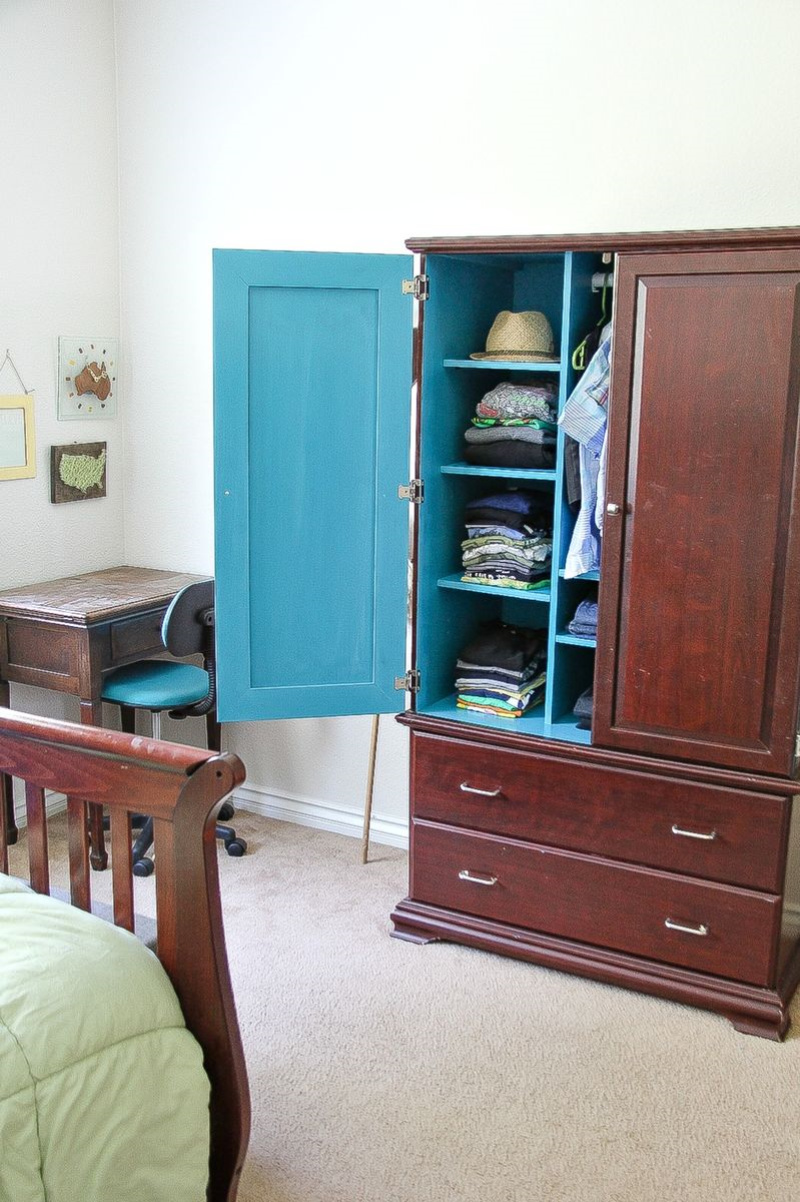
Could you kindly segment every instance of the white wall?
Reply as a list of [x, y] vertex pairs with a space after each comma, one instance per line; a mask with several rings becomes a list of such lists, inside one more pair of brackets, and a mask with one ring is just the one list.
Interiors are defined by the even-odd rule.
[[[0, 14], [0, 360], [8, 348], [27, 388], [34, 391], [37, 476], [32, 479], [0, 482], [0, 589], [121, 563], [123, 551], [123, 420], [58, 421], [56, 415], [57, 342], [59, 335], [119, 335], [119, 277], [116, 102], [113, 0], [2, 0]], [[50, 445], [100, 440], [108, 442], [107, 497], [53, 506], [48, 498]], [[12, 688], [14, 706], [78, 718], [77, 704], [39, 690]], [[0, 377], [0, 393], [19, 393], [19, 382], [7, 366]]]
[[[677, 0], [666, 6], [636, 0], [498, 0], [493, 4], [452, 0], [295, 0], [293, 4], [255, 0], [115, 0], [120, 148], [122, 344], [125, 363], [126, 490], [125, 555], [133, 563], [198, 570], [213, 568], [211, 468], [211, 246], [399, 251], [408, 235], [721, 227], [800, 223], [800, 76], [796, 64], [800, 9], [792, 0]], [[332, 810], [360, 806], [367, 755], [368, 719], [235, 726], [228, 743], [244, 757], [254, 795], [311, 813], [315, 801]], [[382, 726], [375, 810], [390, 835], [406, 814], [406, 732], [387, 719]]]

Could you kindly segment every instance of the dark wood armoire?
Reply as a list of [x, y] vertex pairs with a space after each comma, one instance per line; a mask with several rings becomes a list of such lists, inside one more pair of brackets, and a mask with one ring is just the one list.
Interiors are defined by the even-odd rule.
[[[800, 696], [800, 520], [798, 488], [800, 229], [530, 237], [420, 238], [406, 244], [419, 258], [215, 251], [218, 619], [222, 720], [390, 710], [398, 688], [406, 690], [411, 744], [410, 893], [391, 914], [397, 936], [416, 941], [450, 940], [718, 1011], [742, 1031], [781, 1039], [800, 972], [800, 835], [796, 813]], [[613, 328], [602, 557], [599, 569], [568, 577], [564, 566], [577, 515], [567, 496], [565, 438], [559, 429], [552, 467], [490, 467], [464, 461], [464, 431], [482, 396], [498, 382], [552, 379], [561, 411], [582, 374], [574, 353], [587, 333], [611, 320]], [[520, 487], [535, 492], [552, 512], [552, 569], [546, 586], [529, 592], [462, 579], [461, 550], [466, 502]], [[482, 622], [541, 630], [547, 649], [542, 703], [516, 718], [462, 709], [455, 701], [455, 661]], [[474, 359], [502, 310], [545, 312], [555, 336], [552, 362]], [[599, 601], [597, 637], [571, 634], [570, 617], [584, 598]], [[593, 683], [591, 730], [573, 714], [576, 699]], [[386, 355], [413, 360], [413, 378]]]

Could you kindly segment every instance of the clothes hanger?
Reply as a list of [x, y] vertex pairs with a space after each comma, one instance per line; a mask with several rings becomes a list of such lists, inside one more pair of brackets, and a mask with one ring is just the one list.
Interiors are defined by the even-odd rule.
[[603, 276], [603, 281], [601, 293], [601, 315], [594, 328], [578, 345], [572, 355], [572, 366], [575, 371], [583, 371], [586, 367], [586, 346], [598, 327], [602, 327], [608, 320], [607, 315], [608, 293], [610, 286], [611, 273], [606, 272]]

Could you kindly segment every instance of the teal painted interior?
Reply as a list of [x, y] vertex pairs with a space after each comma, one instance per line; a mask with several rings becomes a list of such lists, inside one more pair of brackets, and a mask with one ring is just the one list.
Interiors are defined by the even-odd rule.
[[412, 298], [402, 295], [402, 279], [412, 273], [411, 257], [218, 250], [214, 256], [216, 472], [215, 476], [218, 690], [221, 721], [395, 711], [403, 700], [393, 681], [405, 671], [406, 571], [408, 548], [408, 502], [398, 499], [397, 486], [408, 481]]
[[[563, 580], [562, 573], [575, 519], [564, 499], [563, 435], [558, 431], [556, 468], [545, 471], [476, 467], [462, 462], [463, 433], [482, 394], [505, 378], [528, 379], [546, 373], [559, 379], [559, 411], [578, 379], [571, 365], [572, 352], [599, 318], [600, 297], [591, 291], [591, 274], [600, 269], [599, 256], [568, 253], [542, 256], [429, 256], [426, 263], [431, 295], [426, 304], [422, 378], [420, 454], [427, 495], [419, 517], [417, 665], [421, 672], [421, 688], [416, 700], [416, 710], [467, 724], [590, 743], [590, 732], [578, 730], [571, 708], [591, 680], [594, 666], [594, 643], [565, 634], [565, 627], [582, 597], [596, 594], [597, 585]], [[554, 544], [550, 589], [510, 595], [511, 589], [465, 583], [459, 579], [465, 501], [507, 487], [538, 488], [553, 506]], [[477, 714], [457, 709], [453, 685], [457, 655], [483, 620], [498, 619], [548, 631], [548, 682], [543, 704], [517, 720]], [[470, 352], [484, 349], [486, 333], [498, 311], [537, 309], [549, 316], [560, 358], [559, 364], [500, 364], [469, 359]]]

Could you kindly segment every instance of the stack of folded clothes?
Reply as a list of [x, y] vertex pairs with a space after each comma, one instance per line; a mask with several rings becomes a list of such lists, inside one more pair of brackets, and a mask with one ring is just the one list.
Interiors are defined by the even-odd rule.
[[544, 693], [547, 631], [515, 627], [497, 621], [484, 624], [474, 639], [463, 648], [457, 661], [457, 677], [455, 682], [458, 708], [510, 718], [519, 717], [541, 701]]
[[549, 581], [552, 550], [552, 534], [551, 517], [536, 493], [524, 490], [511, 490], [470, 501], [466, 506], [465, 517], [467, 537], [462, 543], [463, 581], [527, 590], [546, 587]]
[[478, 405], [470, 427], [465, 434], [465, 457], [468, 462], [482, 465], [527, 468], [552, 468], [555, 458], [557, 395], [555, 385], [549, 381], [533, 384], [501, 383], [484, 395]]
[[580, 602], [573, 617], [567, 626], [567, 630], [570, 634], [580, 637], [590, 639], [597, 638], [598, 602], [586, 599]]

